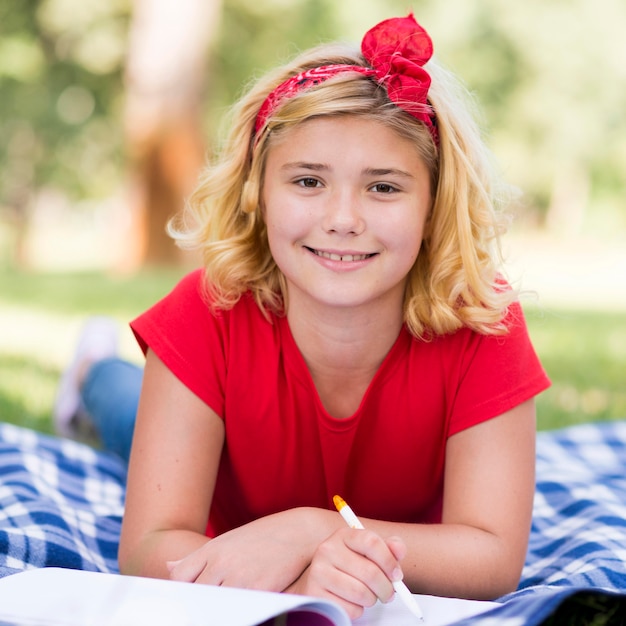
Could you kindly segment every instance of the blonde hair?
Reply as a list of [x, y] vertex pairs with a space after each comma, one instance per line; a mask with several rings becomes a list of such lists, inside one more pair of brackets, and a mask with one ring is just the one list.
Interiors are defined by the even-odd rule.
[[263, 311], [282, 312], [286, 295], [284, 279], [271, 254], [260, 206], [266, 158], [273, 142], [291, 128], [315, 116], [359, 115], [382, 123], [413, 143], [431, 174], [432, 207], [420, 253], [408, 277], [404, 306], [404, 321], [415, 336], [424, 338], [453, 332], [464, 326], [487, 335], [506, 332], [502, 319], [515, 294], [499, 280], [499, 237], [501, 227], [490, 157], [475, 123], [467, 93], [450, 74], [432, 60], [425, 66], [432, 78], [429, 99], [435, 112], [439, 141], [437, 148], [426, 126], [389, 101], [385, 90], [372, 79], [349, 71], [289, 98], [274, 111], [257, 137], [253, 137], [256, 116], [267, 95], [282, 82], [306, 69], [331, 64], [367, 65], [362, 56], [349, 46], [323, 45], [308, 51], [256, 83], [233, 108], [231, 129], [217, 162], [206, 169], [182, 216], [168, 227], [180, 247], [201, 250], [207, 285], [215, 309], [230, 309], [244, 293], [250, 291]]

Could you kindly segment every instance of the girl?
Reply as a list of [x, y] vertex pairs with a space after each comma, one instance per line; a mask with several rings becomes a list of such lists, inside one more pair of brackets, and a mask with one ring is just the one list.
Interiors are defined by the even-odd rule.
[[[516, 589], [526, 552], [534, 490], [535, 395], [549, 385], [529, 340], [519, 303], [498, 272], [495, 186], [486, 151], [455, 81], [430, 59], [433, 45], [411, 15], [381, 22], [365, 35], [360, 51], [332, 44], [315, 48], [257, 83], [234, 109], [232, 130], [219, 162], [206, 170], [182, 221], [171, 230], [179, 245], [202, 250], [203, 268], [186, 276], [170, 294], [131, 324], [147, 357], [129, 464], [127, 501], [119, 552], [122, 573], [331, 597], [356, 618], [366, 606], [392, 598], [392, 581], [402, 578], [414, 593], [492, 599]], [[344, 496], [368, 530], [349, 529], [331, 505], [334, 494]]]

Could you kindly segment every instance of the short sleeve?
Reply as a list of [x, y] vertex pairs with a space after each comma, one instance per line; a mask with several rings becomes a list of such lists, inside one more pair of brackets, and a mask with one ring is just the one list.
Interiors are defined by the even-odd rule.
[[518, 302], [510, 306], [504, 321], [509, 333], [502, 335], [488, 335], [468, 334], [467, 343], [457, 357], [460, 361], [458, 371], [459, 378], [453, 403], [453, 407], [449, 430], [450, 435], [481, 422], [505, 413], [549, 387], [550, 381], [540, 362], [529, 337], [522, 309]]
[[197, 269], [183, 278], [170, 293], [141, 315], [131, 322], [130, 326], [144, 354], [149, 347], [177, 378], [219, 415], [223, 417], [226, 368], [225, 326], [227, 322], [223, 315], [212, 313], [203, 289], [203, 273]]

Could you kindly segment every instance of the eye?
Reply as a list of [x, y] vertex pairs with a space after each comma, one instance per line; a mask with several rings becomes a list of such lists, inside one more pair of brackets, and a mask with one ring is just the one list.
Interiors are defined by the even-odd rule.
[[388, 183], [377, 183], [371, 187], [371, 191], [372, 190], [378, 193], [385, 194], [389, 194], [399, 191], [396, 187]]
[[309, 188], [315, 188], [319, 186], [320, 182], [316, 178], [308, 177], [297, 179], [296, 184], [302, 187]]

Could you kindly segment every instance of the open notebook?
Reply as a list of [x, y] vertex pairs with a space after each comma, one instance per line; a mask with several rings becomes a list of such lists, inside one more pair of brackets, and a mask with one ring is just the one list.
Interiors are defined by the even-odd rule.
[[[0, 626], [144, 626], [350, 626], [352, 622], [342, 608], [332, 602], [303, 596], [200, 585], [59, 568], [43, 568], [23, 572], [0, 579]], [[493, 608], [494, 603], [422, 596], [416, 596], [422, 608], [427, 626], [442, 626]], [[360, 626], [413, 626], [419, 623], [397, 597], [392, 603], [375, 605], [353, 624]]]

